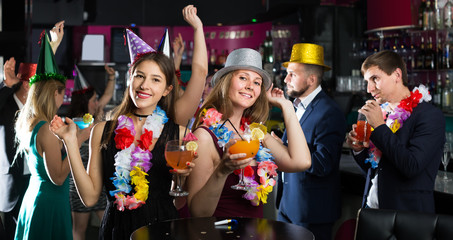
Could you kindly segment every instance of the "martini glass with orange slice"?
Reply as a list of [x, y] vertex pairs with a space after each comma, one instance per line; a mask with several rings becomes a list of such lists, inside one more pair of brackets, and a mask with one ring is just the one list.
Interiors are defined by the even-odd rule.
[[[233, 145], [229, 149], [229, 153], [232, 154], [242, 153], [246, 153], [246, 156], [236, 160], [241, 160], [249, 158], [255, 157], [259, 150], [260, 142], [264, 137], [264, 133], [261, 128], [256, 127], [252, 129], [251, 133], [248, 137], [244, 136]], [[241, 169], [240, 177], [238, 184], [231, 186], [232, 189], [239, 190], [247, 190], [251, 187], [244, 182], [244, 169]]]

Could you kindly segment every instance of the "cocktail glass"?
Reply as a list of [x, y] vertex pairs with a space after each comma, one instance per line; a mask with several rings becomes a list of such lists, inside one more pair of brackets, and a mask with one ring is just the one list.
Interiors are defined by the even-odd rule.
[[[229, 148], [229, 153], [232, 154], [242, 153], [246, 153], [246, 156], [236, 160], [241, 160], [253, 157], [256, 155], [259, 150], [260, 143], [259, 140], [249, 140], [251, 141], [243, 140], [237, 140], [236, 143]], [[238, 184], [231, 186], [232, 189], [239, 190], [248, 190], [249, 186], [244, 182], [244, 170], [242, 167], [240, 177]]]
[[[187, 167], [186, 163], [192, 161], [194, 157], [194, 151], [188, 150], [186, 147], [186, 142], [179, 140], [172, 140], [167, 142], [165, 150], [165, 157], [168, 164], [174, 169], [186, 169]], [[181, 185], [182, 177], [176, 173], [176, 183], [174, 188], [170, 190], [169, 194], [172, 196], [187, 196], [189, 193], [183, 190]]]

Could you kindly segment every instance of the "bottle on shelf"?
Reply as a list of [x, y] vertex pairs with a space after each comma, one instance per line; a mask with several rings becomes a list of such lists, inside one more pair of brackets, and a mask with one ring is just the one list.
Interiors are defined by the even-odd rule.
[[264, 43], [264, 56], [263, 61], [266, 63], [272, 63], [274, 62], [273, 51], [273, 44], [272, 40], [271, 31], [269, 30], [270, 31], [266, 31], [266, 37]]
[[445, 40], [443, 44], [443, 68], [446, 69], [451, 69], [452, 67], [452, 57], [451, 52], [452, 48], [451, 41], [451, 36], [452, 35], [448, 34], [445, 36]]
[[437, 107], [442, 108], [442, 91], [443, 93], [442, 84], [442, 77], [440, 73], [438, 73], [437, 76], [437, 81], [435, 89], [433, 95], [433, 102]]
[[210, 56], [209, 61], [211, 65], [215, 65], [216, 63], [217, 53], [216, 49], [212, 48], [210, 51]]
[[434, 51], [432, 42], [432, 38], [431, 35], [428, 39], [428, 44], [425, 50], [425, 55], [424, 59], [425, 61], [424, 65], [425, 69], [433, 70], [436, 69], [435, 63], [436, 59], [435, 51]]
[[422, 29], [424, 25], [423, 22], [424, 24], [423, 18], [424, 20], [424, 14], [426, 6], [426, 0], [422, 0], [419, 7], [418, 19], [418, 23], [419, 27], [422, 27]]
[[449, 75], [447, 72], [445, 79], [445, 85], [442, 91], [442, 109], [445, 110], [449, 110], [451, 106], [451, 94], [450, 90], [451, 86], [449, 76]]
[[415, 60], [416, 66], [415, 64], [415, 69], [424, 69], [425, 67], [425, 52], [424, 41], [424, 37], [421, 37], [420, 47], [418, 51], [416, 51]]
[[[449, 101], [448, 108], [445, 110], [450, 111], [452, 111], [453, 109], [453, 82], [449, 79], [450, 81], [448, 86], [447, 84], [448, 88], [449, 96]], [[449, 73], [448, 73], [445, 75], [449, 77]]]
[[434, 5], [434, 11], [435, 27], [436, 29], [441, 30], [444, 28], [442, 12], [444, 12], [441, 10], [443, 10], [441, 6], [439, 6], [439, 1], [437, 0], [435, 0]]
[[444, 68], [443, 55], [444, 57], [442, 43], [442, 38], [439, 36], [437, 40], [436, 49], [436, 65], [438, 69]]
[[423, 14], [423, 30], [434, 30], [434, 10], [433, 5], [431, 2], [431, 0], [427, 0], [426, 5], [426, 7]]
[[451, 28], [453, 25], [453, 9], [453, 4], [451, 0], [448, 0], [444, 6], [443, 8], [443, 12], [444, 24], [445, 28]]

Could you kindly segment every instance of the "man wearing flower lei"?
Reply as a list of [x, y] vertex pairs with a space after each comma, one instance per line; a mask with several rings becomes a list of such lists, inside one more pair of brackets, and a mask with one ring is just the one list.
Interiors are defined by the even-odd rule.
[[[104, 186], [108, 193], [108, 202], [99, 233], [99, 239], [129, 239], [132, 232], [140, 227], [160, 221], [178, 218], [177, 209], [185, 204], [185, 198], [174, 198], [168, 194], [172, 183], [172, 169], [167, 166], [164, 156], [165, 144], [172, 139], [182, 139], [184, 131], [184, 126], [195, 112], [203, 90], [204, 80], [207, 73], [207, 54], [202, 23], [197, 14], [197, 9], [189, 4], [183, 10], [184, 19], [194, 28], [194, 52], [191, 78], [184, 94], [178, 97], [174, 64], [167, 56], [154, 50], [130, 30], [126, 30], [131, 56], [130, 81], [122, 102], [113, 112], [113, 120], [96, 124], [91, 132], [88, 169], [85, 171], [75, 139], [76, 126], [71, 119], [67, 119], [68, 126], [56, 116], [52, 122], [51, 131], [62, 139], [67, 150], [72, 173], [79, 195], [86, 206], [91, 206], [97, 202]], [[175, 171], [182, 175], [187, 176], [195, 165], [187, 162], [189, 168]]]
[[374, 130], [371, 134], [369, 143], [365, 143], [364, 146], [355, 145], [355, 123], [347, 136], [347, 143], [351, 147], [356, 161], [367, 174], [367, 178], [362, 207], [402, 210], [433, 213], [435, 210], [433, 193], [434, 185], [442, 154], [445, 141], [445, 120], [441, 111], [428, 102], [431, 97], [426, 87], [422, 85], [410, 91], [407, 85], [408, 79], [404, 61], [399, 55], [391, 51], [383, 51], [368, 57], [362, 65], [362, 73], [367, 84], [367, 91], [373, 96], [374, 100], [368, 100], [359, 111], [365, 115], [368, 122]]
[[[187, 180], [187, 184], [189, 192], [188, 201], [191, 214], [195, 217], [207, 216], [228, 217], [240, 216], [249, 217], [263, 217], [263, 206], [267, 201], [267, 197], [275, 184], [276, 167], [283, 171], [303, 171], [309, 168], [311, 164], [310, 153], [293, 108], [292, 103], [277, 92], [271, 92], [271, 77], [262, 68], [261, 55], [253, 49], [243, 48], [232, 51], [227, 58], [225, 67], [218, 71], [212, 79], [212, 90], [206, 99], [194, 124], [194, 133], [198, 140], [198, 158], [193, 161], [197, 166], [192, 172]], [[286, 126], [290, 131], [289, 138], [292, 144], [287, 147], [265, 132], [264, 128], [259, 124], [267, 119], [269, 109], [268, 102], [282, 108]], [[239, 135], [245, 138], [249, 130], [253, 138], [262, 139], [260, 149], [255, 158], [240, 159], [245, 157], [246, 153], [229, 154], [229, 149], [236, 141]], [[239, 181], [239, 173], [241, 168], [245, 169], [244, 176], [250, 188], [246, 191], [230, 189]], [[268, 89], [269, 101], [266, 94]]]

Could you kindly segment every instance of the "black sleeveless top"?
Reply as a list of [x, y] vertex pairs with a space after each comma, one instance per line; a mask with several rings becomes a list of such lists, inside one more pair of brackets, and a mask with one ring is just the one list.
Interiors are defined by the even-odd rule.
[[[100, 239], [129, 239], [132, 232], [141, 227], [155, 222], [177, 218], [177, 211], [173, 204], [173, 198], [169, 195], [172, 179], [172, 174], [168, 171], [172, 168], [166, 166], [166, 161], [164, 155], [165, 146], [168, 141], [179, 138], [179, 126], [172, 121], [170, 119], [165, 125], [159, 138], [152, 152], [152, 157], [151, 161], [152, 165], [151, 169], [146, 173], [150, 174], [146, 177], [149, 182], [149, 194], [145, 204], [136, 209], [132, 210], [125, 209], [124, 211], [119, 211], [114, 203], [116, 199], [109, 192], [116, 189], [111, 179], [114, 175], [115, 170], [114, 161], [114, 156], [120, 149], [116, 149], [114, 140], [115, 134], [113, 133], [108, 143], [107, 147], [101, 150], [102, 155], [103, 183], [106, 189], [107, 197], [107, 205], [101, 225], [99, 236]], [[105, 124], [102, 141], [108, 136], [108, 132], [113, 122], [109, 121]]]

